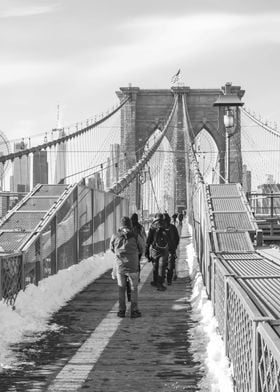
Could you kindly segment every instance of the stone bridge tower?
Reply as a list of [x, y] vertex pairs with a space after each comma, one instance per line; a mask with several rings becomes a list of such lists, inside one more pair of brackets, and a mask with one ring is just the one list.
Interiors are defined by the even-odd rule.
[[[223, 108], [213, 107], [214, 103], [223, 92], [225, 88], [217, 89], [193, 89], [189, 87], [174, 87], [170, 89], [151, 90], [134, 87], [122, 87], [117, 93], [120, 100], [130, 95], [130, 101], [125, 104], [121, 112], [121, 120], [120, 173], [125, 172], [134, 165], [143, 153], [146, 142], [156, 129], [162, 129], [169, 115], [174, 103], [174, 96], [178, 94], [178, 106], [166, 135], [168, 140], [175, 155], [176, 179], [176, 205], [187, 205], [186, 196], [186, 170], [184, 144], [184, 122], [182, 99], [183, 94], [189, 116], [191, 130], [190, 134], [193, 140], [202, 130], [206, 130], [212, 137], [216, 144], [219, 156], [221, 183], [225, 175], [226, 130], [223, 119], [224, 113]], [[237, 108], [234, 131], [230, 137], [229, 182], [242, 182], [241, 134], [240, 113]], [[139, 209], [137, 197], [137, 183], [134, 191], [130, 196], [130, 202], [135, 208]], [[237, 94], [241, 99], [245, 92], [238, 86], [231, 86], [231, 93]]]

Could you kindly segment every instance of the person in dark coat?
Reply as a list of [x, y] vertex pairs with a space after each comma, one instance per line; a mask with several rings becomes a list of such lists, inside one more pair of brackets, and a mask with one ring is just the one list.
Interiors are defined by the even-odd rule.
[[153, 222], [152, 223], [148, 233], [146, 244], [145, 257], [153, 263], [153, 280], [150, 285], [157, 287], [157, 290], [162, 291], [167, 290], [163, 283], [165, 279], [165, 270], [167, 265], [169, 244], [168, 243], [169, 239], [165, 229], [162, 213], [157, 213]]
[[178, 215], [179, 225], [182, 225], [183, 223], [184, 216], [182, 212], [181, 211]]
[[172, 284], [172, 280], [174, 272], [176, 277], [175, 265], [177, 256], [176, 255], [176, 250], [178, 246], [180, 240], [178, 231], [175, 225], [171, 223], [171, 221], [170, 217], [168, 213], [164, 213], [164, 220], [167, 233], [169, 237], [169, 251], [167, 267], [167, 284], [170, 285]]
[[110, 245], [110, 249], [115, 255], [115, 275], [116, 275], [119, 293], [119, 306], [118, 317], [125, 317], [126, 307], [125, 292], [126, 294], [126, 280], [128, 277], [131, 290], [131, 318], [141, 317], [141, 313], [138, 308], [138, 291], [139, 269], [139, 253], [143, 253], [143, 248], [132, 230], [130, 218], [125, 216], [121, 220], [121, 226], [118, 230], [118, 232], [111, 237]]
[[176, 223], [178, 215], [179, 214], [175, 213], [172, 215], [173, 224], [176, 225]]

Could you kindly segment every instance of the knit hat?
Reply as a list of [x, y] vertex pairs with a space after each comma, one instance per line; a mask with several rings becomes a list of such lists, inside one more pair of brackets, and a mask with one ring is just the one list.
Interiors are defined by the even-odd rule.
[[137, 223], [138, 221], [138, 214], [137, 213], [133, 213], [131, 216], [131, 222], [133, 223]]
[[129, 217], [125, 216], [121, 218], [121, 226], [131, 228], [131, 222]]

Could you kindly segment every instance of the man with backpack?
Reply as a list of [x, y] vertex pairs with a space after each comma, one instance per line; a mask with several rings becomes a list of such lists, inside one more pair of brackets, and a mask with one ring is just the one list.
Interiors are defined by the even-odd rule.
[[169, 251], [167, 269], [167, 284], [170, 285], [172, 284], [173, 273], [175, 272], [174, 279], [175, 280], [176, 273], [175, 269], [176, 255], [176, 250], [178, 246], [180, 238], [179, 235], [178, 231], [175, 225], [171, 223], [171, 219], [168, 213], [164, 213], [164, 220], [166, 229], [169, 239]]
[[126, 279], [129, 280], [131, 291], [131, 313], [130, 317], [133, 318], [141, 317], [141, 313], [138, 308], [138, 291], [139, 269], [139, 253], [143, 253], [144, 250], [137, 238], [137, 236], [133, 233], [130, 218], [125, 216], [121, 220], [121, 226], [116, 234], [113, 235], [110, 242], [110, 249], [116, 255], [115, 264], [115, 273], [116, 275], [119, 293], [119, 306], [118, 317], [125, 317], [126, 307], [126, 301], [125, 297], [126, 289]]
[[165, 279], [165, 271], [168, 259], [169, 239], [165, 229], [163, 218], [163, 214], [157, 213], [153, 222], [149, 230], [147, 239], [146, 244], [145, 257], [153, 263], [153, 280], [150, 285], [157, 287], [157, 290], [162, 291], [166, 290], [166, 288], [163, 284]]

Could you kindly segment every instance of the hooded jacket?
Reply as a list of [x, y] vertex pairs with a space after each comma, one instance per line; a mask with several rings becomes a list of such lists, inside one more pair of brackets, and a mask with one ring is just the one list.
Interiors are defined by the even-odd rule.
[[168, 253], [168, 249], [170, 245], [168, 236], [167, 234], [168, 244], [168, 248], [159, 250], [154, 248], [153, 245], [157, 229], [161, 228], [161, 229], [165, 230], [165, 225], [163, 220], [159, 219], [155, 219], [152, 223], [149, 230], [147, 239], [146, 243], [145, 256], [149, 259], [150, 257], [155, 258], [159, 257], [164, 253]]
[[124, 226], [119, 228], [117, 234], [115, 234], [111, 237], [110, 246], [110, 250], [114, 253], [116, 253], [116, 247], [119, 239], [122, 234], [125, 234], [128, 240], [126, 246], [125, 252], [123, 253], [121, 257], [119, 256], [116, 257], [116, 263], [120, 272], [129, 272], [133, 273], [139, 271], [139, 253], [143, 253], [143, 248], [135, 235], [130, 228]]

